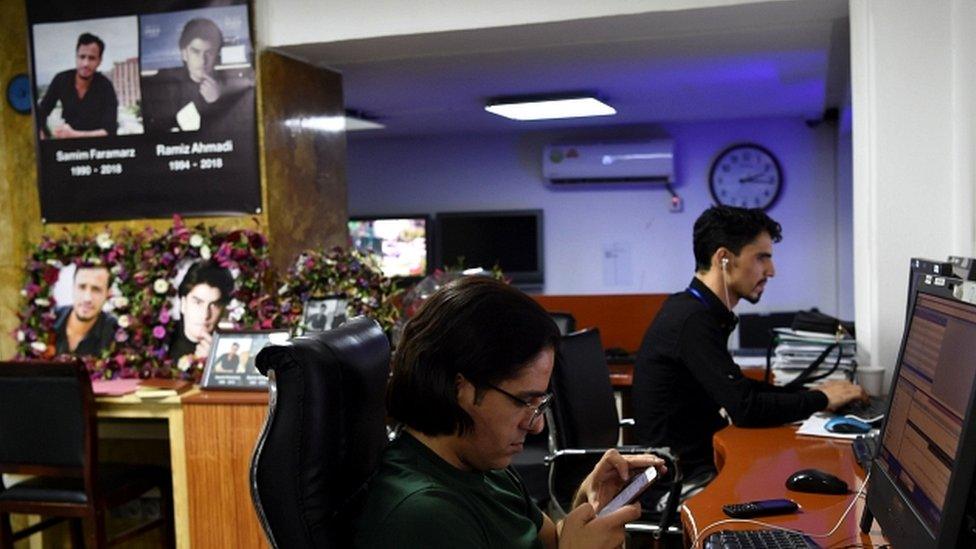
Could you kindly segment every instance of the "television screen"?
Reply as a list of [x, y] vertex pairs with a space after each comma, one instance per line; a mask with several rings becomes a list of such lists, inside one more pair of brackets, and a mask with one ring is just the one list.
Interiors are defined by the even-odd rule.
[[420, 277], [427, 274], [429, 248], [428, 243], [428, 216], [418, 215], [417, 216], [363, 217], [352, 218], [348, 222], [348, 230], [352, 246], [358, 249], [372, 252], [380, 256], [383, 275], [390, 277]]
[[468, 268], [481, 267], [488, 270], [497, 265], [512, 282], [524, 286], [536, 286], [544, 283], [542, 210], [522, 210], [517, 211], [459, 212], [441, 213], [437, 215], [437, 266], [452, 268], [459, 267]]

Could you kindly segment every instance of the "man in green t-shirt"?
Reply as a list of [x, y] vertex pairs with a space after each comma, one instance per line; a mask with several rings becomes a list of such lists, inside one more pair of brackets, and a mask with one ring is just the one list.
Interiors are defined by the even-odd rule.
[[510, 464], [513, 456], [522, 451], [525, 436], [542, 430], [551, 395], [547, 390], [560, 334], [548, 314], [530, 297], [500, 281], [475, 275], [455, 281], [433, 295], [407, 325], [393, 360], [387, 398], [388, 414], [403, 426], [400, 437], [387, 448], [370, 488], [356, 527], [356, 547], [617, 547], [624, 542], [624, 524], [640, 517], [639, 505], [630, 505], [598, 518], [595, 513], [619, 491], [636, 470], [654, 466], [664, 471], [663, 460], [652, 455], [623, 456], [613, 449], [607, 452], [582, 484], [574, 500], [573, 510], [557, 525], [534, 504]]

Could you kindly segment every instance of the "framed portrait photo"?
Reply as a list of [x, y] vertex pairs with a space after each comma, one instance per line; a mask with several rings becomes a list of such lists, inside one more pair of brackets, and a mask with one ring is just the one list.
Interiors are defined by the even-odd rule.
[[267, 345], [284, 344], [290, 337], [288, 330], [271, 330], [269, 331], [215, 331], [210, 353], [204, 368], [201, 383], [202, 389], [253, 390], [267, 390], [268, 380], [257, 370], [255, 362], [257, 354]]
[[344, 295], [334, 295], [315, 299], [310, 298], [305, 303], [302, 318], [302, 326], [304, 333], [315, 333], [333, 329], [344, 323], [347, 319], [347, 311], [348, 301]]

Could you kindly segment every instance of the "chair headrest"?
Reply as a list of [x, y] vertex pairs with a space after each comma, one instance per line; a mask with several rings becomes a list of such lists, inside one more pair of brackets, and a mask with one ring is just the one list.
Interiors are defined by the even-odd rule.
[[376, 321], [361, 317], [349, 321], [337, 329], [295, 338], [284, 345], [266, 347], [257, 355], [256, 364], [262, 374], [274, 369], [276, 382], [276, 399], [255, 455], [253, 477], [265, 519], [278, 547], [319, 547], [342, 546], [349, 524], [336, 518], [338, 514], [374, 471], [387, 441], [385, 421], [385, 390], [389, 372], [390, 345], [387, 338]]

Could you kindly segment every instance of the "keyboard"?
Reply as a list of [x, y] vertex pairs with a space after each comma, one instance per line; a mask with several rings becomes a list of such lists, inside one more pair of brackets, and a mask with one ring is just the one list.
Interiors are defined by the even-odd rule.
[[757, 530], [740, 530], [736, 531], [726, 530], [714, 533], [708, 537], [703, 545], [704, 549], [799, 549], [819, 549], [819, 546], [808, 537], [800, 534], [778, 530]]
[[855, 459], [859, 465], [864, 471], [868, 471], [874, 459], [877, 455], [878, 447], [878, 437], [876, 436], [857, 436], [853, 442], [852, 448]]
[[859, 401], [852, 402], [835, 412], [840, 416], [853, 416], [868, 423], [873, 423], [882, 419], [887, 411], [887, 399], [878, 397], [870, 397], [869, 402]]

